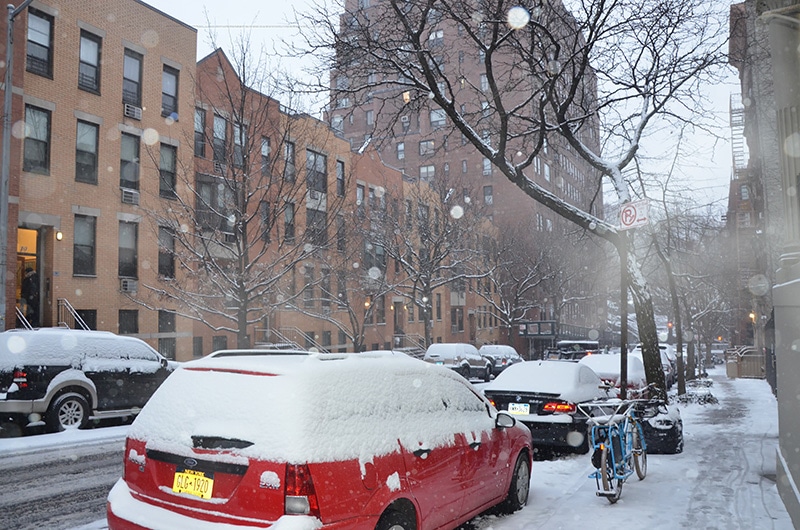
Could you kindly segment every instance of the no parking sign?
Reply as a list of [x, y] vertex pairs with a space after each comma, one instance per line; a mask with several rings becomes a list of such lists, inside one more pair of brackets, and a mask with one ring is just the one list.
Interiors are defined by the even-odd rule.
[[620, 229], [625, 230], [647, 225], [649, 221], [649, 201], [645, 199], [628, 203], [624, 205], [620, 211]]

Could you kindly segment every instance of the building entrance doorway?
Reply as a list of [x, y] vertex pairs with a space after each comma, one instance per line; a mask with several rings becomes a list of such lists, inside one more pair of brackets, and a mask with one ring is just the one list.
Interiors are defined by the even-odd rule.
[[[39, 232], [32, 229], [18, 228], [17, 241], [16, 292], [16, 304], [20, 314], [24, 317], [28, 324], [34, 328], [41, 326], [41, 283], [38, 252]], [[25, 323], [18, 317], [16, 327], [25, 327]]]

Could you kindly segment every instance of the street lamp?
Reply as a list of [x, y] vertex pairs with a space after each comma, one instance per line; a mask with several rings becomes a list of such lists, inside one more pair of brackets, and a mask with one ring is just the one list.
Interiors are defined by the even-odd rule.
[[2, 142], [0, 177], [0, 227], [0, 331], [6, 329], [6, 289], [8, 258], [8, 239], [10, 167], [10, 142], [13, 86], [12, 82], [13, 64], [13, 20], [26, 9], [33, 0], [26, 0], [18, 8], [11, 4], [7, 5], [8, 12], [6, 42], [6, 50], [4, 88]]

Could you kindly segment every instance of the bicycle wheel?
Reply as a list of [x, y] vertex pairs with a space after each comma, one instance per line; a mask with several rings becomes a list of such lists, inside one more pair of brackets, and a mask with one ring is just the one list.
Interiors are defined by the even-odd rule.
[[601, 460], [601, 466], [599, 471], [601, 475], [601, 479], [604, 495], [611, 504], [616, 503], [620, 497], [623, 484], [623, 479], [615, 479], [614, 465], [608, 444], [602, 449]]
[[647, 472], [647, 452], [643, 442], [643, 433], [640, 425], [637, 423], [633, 425], [632, 436], [632, 442], [634, 467], [639, 480], [644, 480]]

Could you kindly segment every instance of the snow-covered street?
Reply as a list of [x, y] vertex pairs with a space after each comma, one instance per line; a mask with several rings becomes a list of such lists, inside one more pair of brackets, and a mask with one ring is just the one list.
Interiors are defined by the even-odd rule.
[[[588, 478], [591, 468], [588, 455], [569, 456], [552, 461], [534, 462], [530, 497], [527, 507], [514, 515], [500, 518], [489, 516], [474, 520], [473, 527], [477, 530], [582, 529], [599, 525], [608, 526], [622, 523], [649, 529], [792, 529], [792, 523], [778, 495], [774, 480], [778, 429], [776, 402], [764, 380], [728, 379], [722, 368], [715, 368], [711, 374], [714, 383], [710, 390], [719, 401], [718, 405], [686, 405], [682, 407], [686, 450], [680, 455], [649, 455], [647, 478], [641, 482], [633, 476], [626, 484], [619, 502], [613, 506], [594, 494], [594, 480]], [[0, 440], [0, 471], [30, 463], [31, 467], [42, 463], [38, 455], [61, 445], [53, 459], [82, 461], [93, 446], [119, 441], [120, 459], [126, 426]], [[105, 528], [105, 520], [99, 519], [76, 526], [59, 526], [56, 520], [41, 521], [40, 528], [80, 528], [84, 530]], [[3, 528], [18, 528], [17, 523], [0, 516]], [[64, 502], [64, 512], [68, 512], [72, 504]], [[103, 497], [96, 500], [99, 507], [105, 503]], [[12, 479], [3, 488], [13, 487]]]

